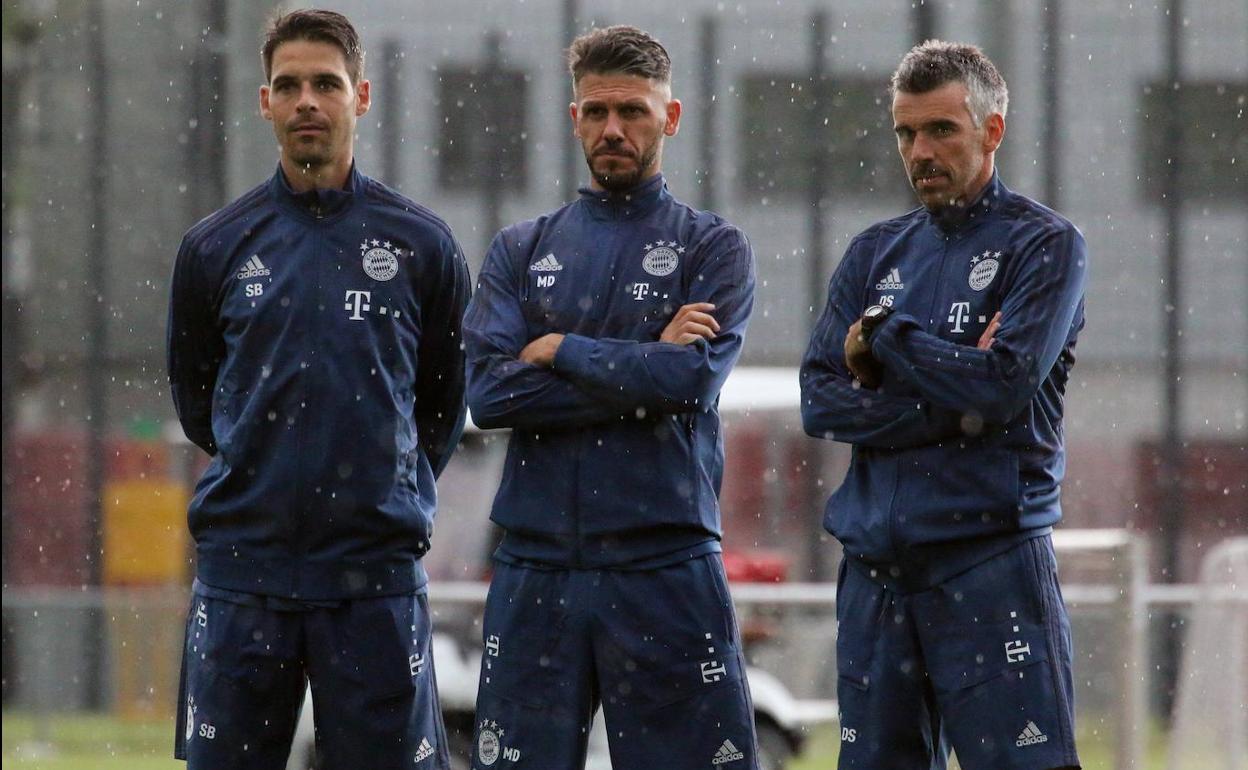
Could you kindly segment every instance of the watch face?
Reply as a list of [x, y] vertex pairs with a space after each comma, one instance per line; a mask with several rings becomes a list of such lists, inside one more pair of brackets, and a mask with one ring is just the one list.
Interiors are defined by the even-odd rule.
[[865, 318], [877, 318], [883, 315], [885, 311], [884, 307], [880, 305], [872, 305], [865, 310], [863, 314]]

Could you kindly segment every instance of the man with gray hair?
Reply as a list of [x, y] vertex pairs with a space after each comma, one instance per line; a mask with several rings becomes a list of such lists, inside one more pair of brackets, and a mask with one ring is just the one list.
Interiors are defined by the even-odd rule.
[[928, 41], [908, 52], [892, 79], [892, 117], [903, 165], [922, 207], [867, 229], [851, 242], [830, 283], [828, 300], [800, 369], [803, 422], [808, 434], [854, 445], [846, 478], [828, 502], [824, 525], [845, 546], [837, 593], [841, 768], [945, 768], [950, 745], [964, 770], [1043, 770], [1079, 767], [1074, 741], [1071, 632], [1058, 585], [1051, 530], [1061, 517], [1059, 498], [1064, 466], [1062, 404], [1083, 314], [1086, 255], [1083, 237], [1067, 219], [1002, 185], [993, 160], [1004, 135], [1008, 95], [1005, 82], [987, 57], [975, 46]]
[[740, 353], [754, 297], [753, 252], [742, 231], [712, 213], [694, 210], [671, 197], [660, 171], [664, 138], [677, 134], [682, 105], [671, 96], [669, 56], [657, 39], [631, 26], [591, 30], [572, 43], [569, 60], [573, 80], [572, 127], [584, 150], [591, 180], [578, 199], [542, 217], [506, 228], [493, 240], [464, 322], [469, 406], [478, 426], [511, 428], [510, 448], [491, 518], [504, 529], [482, 624], [485, 647], [476, 712], [475, 768], [573, 770], [584, 765], [590, 722], [600, 704], [605, 714], [614, 769], [758, 768], [755, 731], [741, 645], [721, 560], [718, 498], [724, 449], [717, 407], [719, 392]]

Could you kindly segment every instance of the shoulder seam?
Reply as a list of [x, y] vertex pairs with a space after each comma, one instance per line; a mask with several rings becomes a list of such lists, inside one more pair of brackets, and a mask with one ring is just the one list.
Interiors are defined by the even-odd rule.
[[267, 191], [267, 182], [255, 187], [229, 204], [204, 218], [190, 228], [184, 235], [188, 245], [198, 246], [207, 236], [234, 222], [241, 217], [257, 208], [257, 203], [263, 200]]
[[389, 205], [399, 207], [425, 221], [439, 231], [450, 240], [457, 243], [452, 230], [447, 222], [428, 208], [401, 194], [385, 186], [376, 180], [369, 178], [367, 185], [366, 194], [370, 199]]

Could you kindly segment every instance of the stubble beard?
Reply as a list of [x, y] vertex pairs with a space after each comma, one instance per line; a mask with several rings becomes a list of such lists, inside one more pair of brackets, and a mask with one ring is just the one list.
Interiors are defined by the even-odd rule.
[[586, 161], [592, 176], [604, 190], [615, 193], [627, 191], [637, 186], [654, 165], [658, 154], [658, 143], [648, 148], [641, 154], [632, 170], [626, 171], [607, 171], [599, 172], [594, 165], [594, 156], [586, 154]]
[[323, 146], [314, 143], [310, 146], [301, 146], [297, 144], [288, 148], [287, 153], [292, 162], [307, 173], [314, 173], [330, 164], [332, 158], [332, 154], [327, 146]]

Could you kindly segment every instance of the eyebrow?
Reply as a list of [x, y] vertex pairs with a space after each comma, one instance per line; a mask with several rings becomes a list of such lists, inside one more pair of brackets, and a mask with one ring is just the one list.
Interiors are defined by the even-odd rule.
[[[340, 74], [330, 71], [324, 71], [311, 74], [306, 79], [314, 81], [325, 81], [330, 80], [341, 83], [347, 82]], [[302, 79], [292, 74], [281, 74], [272, 78], [272, 85], [283, 84], [297, 82]]]
[[958, 123], [954, 120], [945, 118], [939, 118], [920, 123], [917, 128], [906, 123], [899, 123], [895, 124], [893, 129], [895, 133], [905, 130], [915, 130], [928, 128], [951, 127], [957, 127]]

